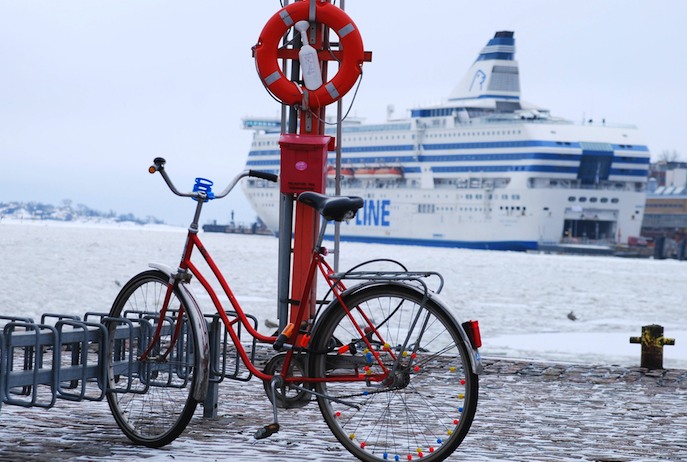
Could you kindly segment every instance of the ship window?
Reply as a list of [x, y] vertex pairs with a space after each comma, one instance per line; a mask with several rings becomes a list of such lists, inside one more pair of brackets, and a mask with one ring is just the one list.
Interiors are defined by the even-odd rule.
[[601, 204], [602, 203], [606, 203], [608, 202], [608, 198], [604, 198], [606, 197], [600, 199]]
[[590, 197], [590, 202], [594, 203], [597, 202], [598, 199], [596, 197], [592, 197], [591, 199]]
[[573, 196], [571, 196], [568, 198], [569, 202], [575, 202], [576, 198]]
[[611, 201], [611, 203], [618, 203], [619, 201], [619, 199], [617, 198], [612, 198]]
[[435, 204], [418, 204], [418, 212], [421, 213], [434, 213], [435, 211]]
[[585, 197], [580, 197], [579, 200], [579, 202], [586, 202], [587, 200], [587, 198]]

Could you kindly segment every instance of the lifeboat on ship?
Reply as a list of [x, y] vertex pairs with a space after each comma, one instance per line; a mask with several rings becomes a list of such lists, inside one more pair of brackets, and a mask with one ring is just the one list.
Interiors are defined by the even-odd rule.
[[[349, 179], [353, 178], [354, 174], [354, 173], [353, 169], [345, 167], [341, 167], [341, 175], [343, 179]], [[336, 168], [333, 166], [329, 166], [327, 170], [327, 176], [333, 180], [336, 176]]]
[[355, 170], [355, 177], [362, 180], [375, 178], [376, 170], [377, 169], [371, 168], [363, 167]]
[[403, 172], [401, 168], [397, 167], [382, 167], [375, 170], [374, 178], [383, 179], [399, 179], [403, 177]]

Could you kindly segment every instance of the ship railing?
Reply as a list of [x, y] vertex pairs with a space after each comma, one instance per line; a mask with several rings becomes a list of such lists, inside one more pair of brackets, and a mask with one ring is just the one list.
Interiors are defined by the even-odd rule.
[[543, 242], [541, 243], [554, 244], [576, 244], [585, 245], [608, 246], [613, 246], [618, 242], [613, 238], [592, 239], [587, 237], [563, 237], [557, 242]]
[[576, 121], [555, 117], [536, 117], [501, 115], [487, 115], [480, 117], [473, 117], [465, 121], [461, 121], [458, 116], [455, 116], [455, 123], [462, 125], [470, 125], [474, 126], [502, 124], [504, 125], [516, 123], [539, 124], [547, 124], [583, 126], [608, 127], [611, 128], [637, 129], [637, 125], [624, 123], [612, 123], [608, 122], [603, 119], [591, 119]]
[[602, 181], [596, 184], [585, 184], [577, 180], [572, 180], [556, 178], [549, 178], [535, 177], [529, 179], [527, 184], [528, 188], [541, 189], [577, 189], [593, 191], [632, 191], [641, 192], [645, 190], [645, 183], [639, 182], [642, 186], [638, 187], [636, 182], [614, 181]]

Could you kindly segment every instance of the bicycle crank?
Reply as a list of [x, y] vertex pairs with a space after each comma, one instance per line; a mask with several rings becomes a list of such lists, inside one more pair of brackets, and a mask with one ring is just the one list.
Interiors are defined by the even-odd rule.
[[[311, 400], [311, 394], [308, 389], [304, 389], [302, 382], [294, 382], [295, 387], [287, 383], [283, 383], [272, 392], [269, 381], [263, 381], [263, 383], [267, 397], [274, 404], [272, 395], [276, 401], [276, 405], [280, 408], [287, 409], [300, 408], [306, 406]], [[281, 372], [283, 366], [286, 353], [279, 353], [271, 358], [265, 366], [264, 372], [269, 375]], [[291, 359], [288, 373], [288, 377], [301, 377], [305, 376], [305, 368], [302, 361], [294, 355]]]

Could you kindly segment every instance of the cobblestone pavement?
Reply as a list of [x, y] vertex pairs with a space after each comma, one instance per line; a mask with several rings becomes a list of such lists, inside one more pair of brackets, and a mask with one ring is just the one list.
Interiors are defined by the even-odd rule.
[[[687, 370], [648, 371], [644, 369], [485, 359], [485, 372], [480, 378], [480, 400], [476, 418], [468, 437], [449, 460], [492, 461], [687, 461]], [[296, 411], [281, 411], [280, 420], [283, 430], [266, 440], [256, 441], [252, 435], [257, 428], [269, 422], [271, 409], [258, 380], [247, 383], [227, 381], [220, 386], [219, 418], [204, 419], [200, 410], [184, 434], [167, 447], [155, 450], [131, 445], [117, 427], [105, 402], [59, 402], [50, 410], [3, 405], [0, 411], [0, 461], [35, 460], [103, 461], [124, 460], [175, 461], [277, 461], [289, 459], [324, 462], [353, 460], [352, 456], [340, 447], [328, 431], [315, 404]]]

